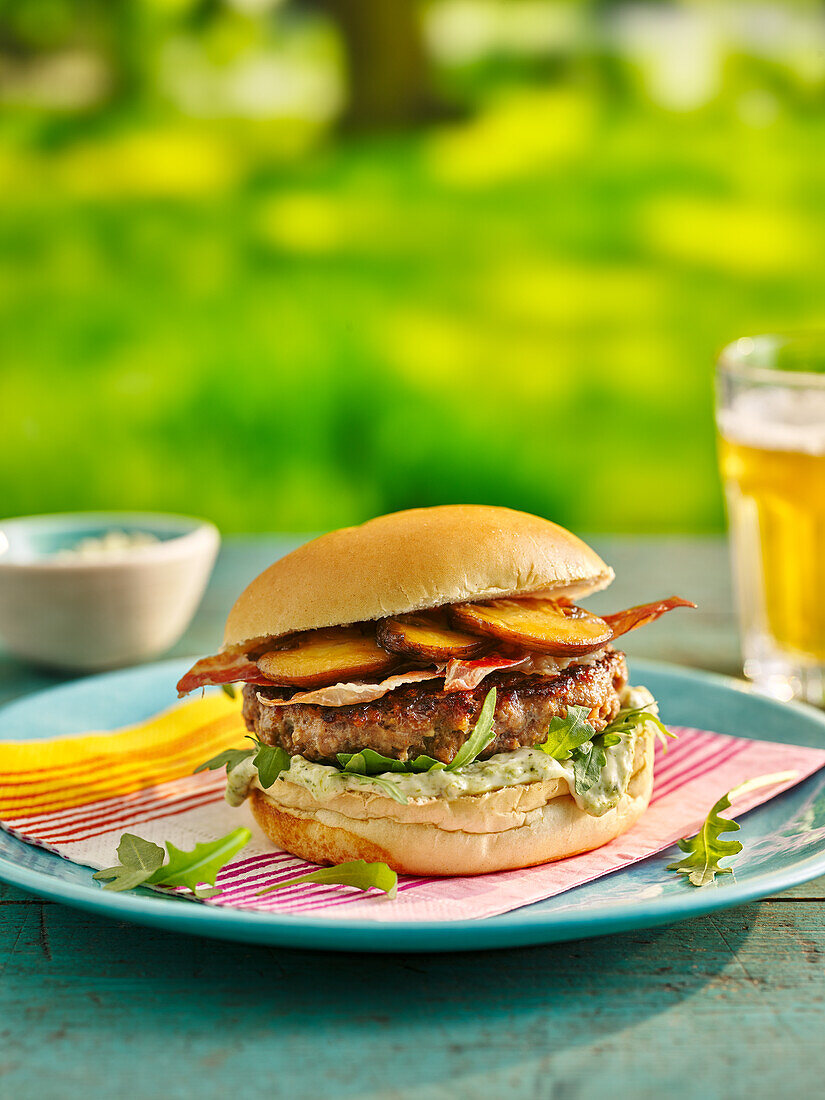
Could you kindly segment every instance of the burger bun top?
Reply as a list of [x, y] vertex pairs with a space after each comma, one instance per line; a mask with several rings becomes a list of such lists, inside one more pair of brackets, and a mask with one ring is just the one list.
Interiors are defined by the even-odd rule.
[[278, 638], [295, 632], [373, 620], [448, 604], [536, 594], [580, 597], [608, 586], [615, 574], [587, 544], [560, 526], [535, 515], [495, 506], [450, 505], [402, 511], [379, 517], [358, 526], [333, 531], [303, 545], [271, 565], [246, 587], [230, 612], [225, 629], [223, 651], [236, 651], [259, 641]]

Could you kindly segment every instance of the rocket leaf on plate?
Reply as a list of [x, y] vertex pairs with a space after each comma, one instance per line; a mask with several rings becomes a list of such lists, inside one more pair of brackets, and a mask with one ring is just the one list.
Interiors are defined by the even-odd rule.
[[170, 860], [157, 870], [147, 882], [151, 885], [160, 885], [168, 887], [187, 887], [195, 893], [202, 882], [214, 887], [218, 872], [252, 839], [250, 829], [241, 827], [214, 841], [196, 844], [191, 851], [183, 851], [166, 841], [166, 848]]
[[111, 880], [102, 888], [114, 891], [133, 889], [144, 883], [162, 866], [165, 852], [158, 845], [130, 833], [124, 833], [117, 849], [117, 855], [120, 861], [118, 865], [98, 871], [92, 876], [97, 880]]
[[721, 813], [732, 805], [730, 799], [726, 793], [712, 807], [699, 832], [693, 838], [684, 838], [678, 841], [679, 848], [687, 854], [684, 858], [668, 865], [667, 869], [685, 874], [692, 885], [700, 887], [713, 883], [717, 874], [733, 874], [733, 868], [720, 866], [720, 859], [737, 855], [743, 848], [741, 841], [721, 839], [721, 833], [738, 831], [740, 827], [737, 822], [721, 817]]
[[711, 808], [700, 830], [695, 836], [678, 840], [678, 846], [686, 854], [684, 858], [668, 865], [667, 869], [685, 875], [692, 886], [701, 887], [714, 883], [717, 875], [733, 873], [733, 867], [720, 865], [722, 858], [737, 856], [743, 849], [741, 841], [721, 838], [722, 833], [739, 831], [740, 827], [737, 822], [720, 816], [723, 811], [729, 809], [736, 798], [751, 790], [787, 781], [796, 777], [797, 772], [785, 772], [760, 776], [742, 783], [720, 798]]
[[198, 891], [202, 882], [214, 887], [217, 874], [251, 838], [251, 831], [242, 827], [214, 841], [196, 844], [192, 851], [183, 851], [166, 841], [169, 863], [163, 863], [164, 851], [158, 845], [129, 833], [123, 834], [117, 852], [121, 864], [95, 872], [93, 878], [106, 882], [104, 889], [115, 891], [132, 889], [140, 885], [159, 887], [187, 887], [198, 897], [212, 896], [216, 891]]
[[386, 863], [357, 860], [329, 867], [322, 868], [317, 871], [296, 877], [258, 891], [258, 896], [303, 883], [336, 884], [352, 886], [364, 891], [374, 888], [381, 890], [391, 899], [395, 898], [397, 890], [397, 874]]

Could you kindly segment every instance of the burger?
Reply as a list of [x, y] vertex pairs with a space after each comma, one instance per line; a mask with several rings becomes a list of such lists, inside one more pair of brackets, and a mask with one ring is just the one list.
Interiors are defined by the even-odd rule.
[[207, 685], [243, 684], [243, 715], [254, 745], [216, 758], [228, 773], [227, 799], [237, 806], [248, 798], [259, 826], [277, 847], [320, 865], [360, 860], [385, 862], [397, 872], [418, 875], [472, 875], [545, 863], [596, 848], [628, 830], [647, 808], [653, 780], [655, 735], [665, 733], [651, 693], [629, 685], [625, 655], [614, 645], [620, 636], [679, 606], [696, 606], [678, 596], [600, 617], [580, 607], [577, 601], [609, 585], [615, 574], [590, 547], [567, 530], [540, 517], [499, 507], [445, 506], [399, 512], [321, 536], [277, 561], [247, 585], [229, 614], [221, 651], [196, 663], [177, 685], [181, 695]]

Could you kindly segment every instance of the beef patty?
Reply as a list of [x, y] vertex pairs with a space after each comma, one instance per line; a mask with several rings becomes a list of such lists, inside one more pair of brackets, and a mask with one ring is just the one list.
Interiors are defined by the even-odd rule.
[[312, 761], [335, 763], [336, 753], [351, 753], [367, 747], [394, 759], [407, 760], [423, 754], [450, 764], [476, 721], [486, 695], [494, 685], [498, 691], [494, 721], [495, 739], [480, 756], [485, 757], [534, 745], [545, 740], [551, 718], [566, 716], [567, 706], [586, 706], [595, 730], [602, 730], [620, 710], [620, 694], [627, 682], [626, 660], [621, 652], [607, 649], [594, 664], [572, 665], [555, 676], [526, 675], [504, 671], [491, 674], [474, 690], [446, 693], [435, 681], [406, 685], [372, 702], [336, 707], [303, 704], [263, 707], [257, 697], [283, 698], [282, 689], [245, 686], [243, 712], [247, 727], [263, 742]]

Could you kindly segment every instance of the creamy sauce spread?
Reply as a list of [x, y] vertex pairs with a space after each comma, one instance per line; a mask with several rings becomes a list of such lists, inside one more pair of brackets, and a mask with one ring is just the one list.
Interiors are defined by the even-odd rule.
[[[562, 778], [580, 809], [592, 816], [601, 816], [617, 805], [627, 788], [633, 772], [638, 738], [644, 733], [645, 722], [641, 721], [617, 743], [605, 750], [606, 762], [597, 783], [582, 795], [576, 794], [572, 761], [557, 761], [540, 749], [524, 748], [476, 761], [454, 772], [439, 770], [418, 774], [387, 773], [379, 777], [391, 781], [408, 800], [453, 799], [466, 795], [478, 795], [509, 786]], [[353, 790], [363, 791], [370, 786], [368, 779], [344, 773], [332, 766], [311, 762], [300, 756], [293, 756], [287, 773], [289, 781], [303, 786], [318, 799]], [[228, 774], [226, 800], [233, 806], [240, 806], [253, 787], [259, 787], [257, 770], [249, 757]], [[648, 689], [627, 687], [620, 701], [624, 708], [647, 707], [655, 712], [655, 703]], [[376, 784], [375, 794], [383, 793]]]
[[[258, 775], [257, 769], [251, 757], [242, 761], [227, 774], [227, 783], [225, 793], [225, 799], [232, 807], [239, 807], [249, 795], [253, 786], [257, 785]], [[292, 767], [300, 757], [292, 757], [290, 772]]]

